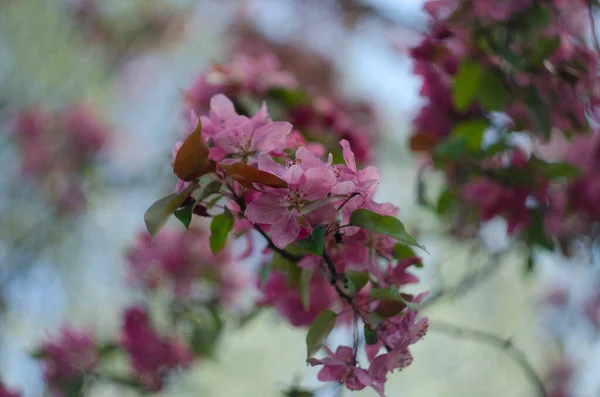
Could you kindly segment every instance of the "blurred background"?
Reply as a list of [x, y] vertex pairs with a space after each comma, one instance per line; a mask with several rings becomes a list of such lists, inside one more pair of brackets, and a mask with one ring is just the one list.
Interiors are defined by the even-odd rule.
[[[445, 225], [417, 204], [419, 160], [411, 156], [405, 144], [412, 120], [421, 105], [419, 79], [413, 75], [407, 51], [428, 25], [420, 0], [5, 0], [0, 1], [0, 162], [0, 378], [27, 397], [43, 396], [42, 370], [27, 352], [66, 323], [91, 328], [100, 336], [110, 336], [120, 325], [120, 309], [140, 297], [128, 286], [125, 253], [143, 227], [143, 214], [150, 204], [173, 189], [176, 180], [170, 169], [172, 144], [186, 134], [185, 96], [197, 77], [215, 61], [225, 62], [240, 51], [254, 56], [268, 51], [280, 57], [284, 67], [296, 73], [301, 84], [317, 87], [322, 92], [358, 100], [371, 105], [380, 128], [373, 161], [383, 173], [378, 198], [400, 206], [400, 217], [430, 251], [418, 276], [437, 299], [424, 311], [431, 319], [486, 332], [511, 341], [524, 354], [542, 379], [557, 381], [556, 368], [578, 368], [570, 393], [552, 396], [600, 397], [598, 315], [582, 309], [598, 278], [593, 266], [594, 252], [568, 260], [556, 254], [536, 255], [536, 272], [525, 275], [522, 264], [528, 259], [506, 236], [506, 224], [488, 221], [475, 241], [447, 238]], [[294, 383], [320, 388], [313, 369], [304, 366], [304, 329], [294, 329], [271, 312], [262, 314], [244, 329], [227, 329], [216, 356], [178, 377], [162, 396], [279, 396]], [[424, 341], [415, 346], [413, 366], [389, 378], [388, 396], [484, 396], [536, 396], [535, 385], [505, 349], [432, 329]], [[107, 385], [90, 391], [93, 396], [131, 396]], [[338, 395], [337, 388], [324, 385], [322, 395]], [[427, 193], [435, 192], [438, 182], [430, 176]], [[357, 397], [376, 395], [370, 389], [356, 393]], [[468, 285], [460, 282], [473, 273]]]

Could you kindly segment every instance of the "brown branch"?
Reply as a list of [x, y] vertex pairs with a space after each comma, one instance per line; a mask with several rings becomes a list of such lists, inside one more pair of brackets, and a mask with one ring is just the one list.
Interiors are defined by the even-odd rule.
[[452, 324], [437, 322], [429, 324], [429, 330], [446, 334], [452, 336], [470, 340], [477, 342], [486, 344], [500, 349], [513, 359], [513, 360], [523, 371], [527, 378], [535, 387], [539, 397], [550, 397], [542, 380], [537, 374], [534, 368], [529, 362], [523, 352], [516, 348], [510, 339], [503, 339], [495, 335], [479, 331], [463, 328]]

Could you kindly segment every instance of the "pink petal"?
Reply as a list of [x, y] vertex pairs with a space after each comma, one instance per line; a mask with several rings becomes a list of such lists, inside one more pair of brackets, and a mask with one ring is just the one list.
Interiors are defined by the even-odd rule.
[[305, 171], [306, 179], [300, 188], [305, 198], [311, 201], [320, 199], [326, 197], [336, 183], [336, 179], [332, 171], [325, 167], [316, 167]]
[[191, 110], [190, 113], [190, 122], [191, 126], [195, 129], [197, 127], [199, 119], [199, 117], [194, 110]]
[[344, 181], [338, 183], [334, 186], [332, 187], [331, 192], [334, 195], [348, 195], [355, 191], [355, 186], [354, 182], [350, 181]]
[[281, 177], [285, 173], [286, 169], [284, 166], [274, 161], [270, 155], [266, 153], [261, 153], [258, 157], [258, 169], [269, 172]]
[[298, 267], [305, 269], [315, 269], [319, 266], [321, 258], [314, 255], [308, 255], [304, 257], [298, 262]]
[[340, 141], [340, 145], [342, 146], [343, 152], [343, 157], [346, 164], [349, 168], [355, 172], [357, 171], [357, 170], [354, 153], [352, 151], [349, 142], [344, 139]]
[[283, 142], [284, 137], [290, 133], [292, 129], [292, 125], [287, 122], [273, 122], [259, 128], [252, 135], [252, 139], [251, 148], [252, 150], [268, 152], [274, 149]]
[[305, 220], [311, 225], [327, 224], [333, 222], [337, 218], [338, 212], [336, 208], [333, 204], [326, 204], [319, 207], [309, 213], [305, 215]]
[[254, 223], [273, 224], [279, 220], [288, 213], [287, 209], [279, 205], [279, 198], [267, 194], [263, 194], [248, 205], [244, 213], [248, 220]]
[[296, 159], [297, 163], [301, 166], [303, 170], [307, 170], [311, 168], [317, 167], [321, 167], [324, 165], [320, 158], [316, 157], [313, 153], [306, 148], [307, 147], [301, 146], [296, 152]]
[[360, 368], [356, 368], [354, 372], [354, 373], [356, 377], [359, 382], [366, 386], [369, 386], [374, 382], [365, 370]]
[[335, 382], [340, 381], [344, 371], [344, 367], [340, 366], [324, 366], [319, 372], [317, 376], [318, 380], [322, 382]]
[[228, 119], [238, 115], [235, 109], [234, 105], [231, 100], [222, 94], [217, 94], [211, 98], [210, 103], [210, 108], [211, 112], [221, 119]]
[[297, 238], [300, 231], [300, 226], [296, 217], [292, 212], [288, 212], [284, 217], [280, 215], [278, 220], [272, 225], [271, 232], [271, 237], [274, 244], [279, 248], [283, 249]]
[[266, 102], [263, 102], [260, 110], [251, 118], [252, 124], [254, 128], [255, 129], [259, 128], [271, 121], [267, 108]]
[[293, 165], [288, 169], [282, 177], [289, 185], [295, 185], [295, 186], [299, 185], [302, 181], [306, 179], [304, 172], [299, 165]]

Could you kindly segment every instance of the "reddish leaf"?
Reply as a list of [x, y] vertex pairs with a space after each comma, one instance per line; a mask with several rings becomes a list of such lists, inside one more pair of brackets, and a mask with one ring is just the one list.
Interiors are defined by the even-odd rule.
[[410, 148], [415, 152], [420, 152], [429, 151], [436, 146], [438, 142], [438, 138], [430, 135], [422, 134], [418, 134], [412, 136], [410, 140]]
[[201, 135], [201, 124], [199, 120], [197, 127], [185, 141], [177, 153], [174, 164], [174, 172], [182, 181], [191, 181], [196, 179], [207, 173], [215, 171], [216, 163], [208, 159], [209, 149]]
[[379, 304], [375, 310], [376, 313], [385, 318], [391, 317], [399, 313], [408, 306], [402, 301], [388, 300], [380, 300]]
[[276, 188], [286, 188], [287, 184], [286, 182], [274, 174], [260, 170], [254, 167], [241, 163], [236, 163], [229, 165], [220, 165], [233, 179], [237, 181], [243, 186], [247, 188], [254, 189], [251, 183], [257, 183]]

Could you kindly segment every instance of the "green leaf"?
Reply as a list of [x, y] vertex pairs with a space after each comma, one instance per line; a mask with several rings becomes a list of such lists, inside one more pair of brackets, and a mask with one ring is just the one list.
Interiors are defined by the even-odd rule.
[[374, 300], [388, 300], [403, 301], [397, 286], [391, 286], [388, 288], [373, 288], [370, 293], [370, 298]]
[[373, 345], [377, 343], [378, 339], [377, 334], [374, 330], [370, 328], [368, 324], [364, 324], [364, 329], [365, 343], [368, 345]]
[[234, 224], [234, 218], [231, 212], [226, 208], [224, 212], [213, 219], [210, 226], [211, 234], [209, 241], [210, 245], [211, 252], [215, 255], [222, 250], [227, 240], [228, 235], [232, 228]]
[[222, 185], [220, 181], [212, 181], [207, 185], [203, 188], [201, 194], [196, 198], [197, 202], [203, 201], [205, 199], [211, 195], [219, 192]]
[[537, 130], [544, 138], [548, 139], [550, 136], [552, 127], [551, 118], [547, 108], [545, 104], [541, 102], [540, 98], [538, 97], [537, 92], [534, 88], [530, 88], [526, 94], [527, 98], [527, 103], [529, 107], [530, 112]]
[[440, 196], [437, 202], [436, 208], [438, 215], [442, 216], [447, 214], [452, 207], [452, 205], [456, 202], [457, 198], [456, 194], [450, 189], [446, 189]]
[[530, 253], [527, 257], [527, 259], [525, 269], [525, 273], [527, 274], [531, 274], [533, 271], [535, 267], [535, 263], [532, 254]]
[[376, 327], [387, 319], [384, 317], [380, 315], [375, 312], [371, 312], [367, 314], [367, 318], [368, 322], [371, 327]]
[[545, 163], [547, 162], [540, 161], [537, 165], [541, 170], [545, 177], [549, 179], [556, 179], [569, 178], [576, 177], [581, 175], [581, 170], [577, 167], [569, 163], [565, 162]]
[[358, 292], [366, 285], [369, 280], [369, 274], [352, 270], [345, 271], [346, 278], [351, 282], [354, 287], [356, 293]]
[[408, 308], [415, 312], [418, 312], [419, 308], [419, 303], [413, 302], [408, 301], [402, 298], [402, 300], [406, 305]]
[[471, 60], [466, 60], [461, 63], [458, 72], [453, 81], [453, 103], [455, 108], [460, 111], [464, 111], [467, 110], [473, 101], [480, 85], [482, 74], [482, 70], [479, 63]]
[[[404, 259], [416, 257], [418, 256], [414, 251], [414, 250], [403, 244], [399, 243], [397, 244], [396, 244], [393, 250], [393, 257], [396, 259]], [[419, 268], [423, 267], [423, 263], [421, 261], [419, 262], [414, 264], [415, 267]]]
[[270, 274], [271, 268], [271, 266], [267, 264], [260, 267], [259, 275], [260, 289], [262, 289], [267, 281]]
[[511, 95], [501, 77], [493, 70], [486, 69], [483, 74], [477, 97], [481, 105], [486, 109], [491, 111], [495, 111], [504, 109], [508, 103]]
[[530, 8], [528, 12], [524, 14], [527, 19], [525, 27], [530, 30], [536, 30], [541, 29], [549, 25], [552, 19], [551, 11], [547, 8], [540, 5], [536, 5]]
[[297, 242], [298, 246], [305, 251], [318, 256], [322, 256], [323, 254], [325, 237], [326, 233], [325, 225], [317, 225], [313, 230], [311, 234], [305, 239]]
[[310, 281], [314, 273], [314, 269], [303, 269], [300, 278], [299, 287], [301, 299], [302, 304], [304, 311], [308, 312], [310, 308]]
[[481, 144], [484, 134], [484, 133], [488, 126], [488, 121], [482, 118], [478, 118], [476, 119], [466, 120], [455, 125], [452, 133], [454, 137], [466, 139], [466, 146], [470, 151], [475, 152], [479, 151], [481, 148]]
[[467, 139], [463, 136], [458, 137], [452, 137], [443, 141], [435, 147], [434, 156], [439, 159], [457, 160], [464, 156], [467, 148]]
[[293, 389], [286, 391], [283, 392], [283, 396], [288, 397], [313, 397], [314, 393], [310, 391], [306, 390], [302, 390], [297, 388], [293, 388]]
[[373, 232], [383, 234], [393, 238], [403, 243], [420, 248], [427, 252], [427, 250], [416, 241], [406, 230], [402, 222], [396, 218], [391, 216], [377, 214], [377, 213], [364, 209], [358, 209], [352, 213], [349, 224], [353, 226], [357, 226]]
[[303, 90], [297, 89], [293, 89], [275, 88], [268, 91], [267, 96], [282, 102], [288, 107], [294, 107], [310, 103], [310, 96], [306, 94]]
[[171, 215], [183, 204], [190, 194], [197, 186], [192, 182], [185, 190], [178, 194], [172, 194], [157, 201], [147, 210], [144, 216], [144, 220], [147, 230], [152, 237], [155, 237]]
[[194, 325], [190, 346], [195, 353], [200, 356], [207, 356], [211, 357], [215, 349], [218, 340], [221, 334], [223, 327], [223, 322], [216, 309], [212, 308], [204, 308], [201, 310], [194, 311], [193, 326]]
[[543, 37], [539, 39], [538, 43], [528, 55], [527, 57], [527, 61], [534, 66], [538, 66], [542, 64], [544, 60], [550, 57], [556, 50], [560, 44], [560, 39], [557, 35], [553, 37]]
[[191, 222], [194, 208], [196, 204], [195, 202], [191, 204], [178, 210], [174, 213], [175, 217], [183, 224], [186, 229], [188, 228]]
[[307, 362], [322, 346], [323, 342], [333, 329], [335, 325], [337, 315], [332, 310], [325, 310], [317, 315], [310, 327], [306, 337], [307, 355]]
[[109, 355], [110, 355], [119, 351], [119, 346], [116, 344], [112, 343], [108, 343], [102, 345], [98, 347], [97, 352], [99, 357], [104, 358]]
[[554, 249], [554, 245], [551, 239], [547, 236], [545, 231], [543, 215], [540, 210], [537, 209], [532, 211], [532, 220], [531, 225], [527, 228], [526, 232], [526, 238], [529, 244], [539, 246], [551, 251]]

